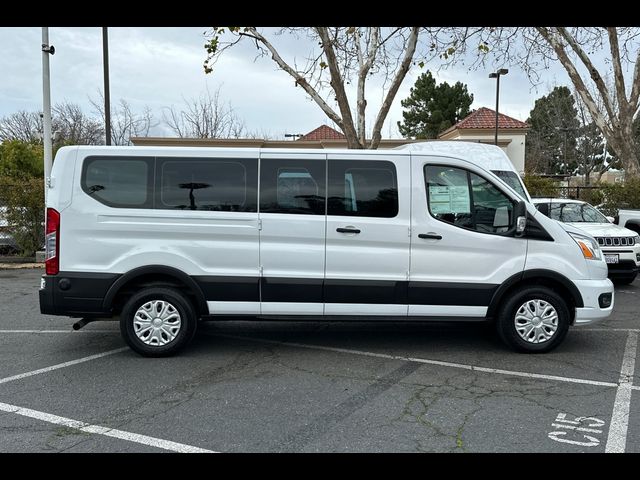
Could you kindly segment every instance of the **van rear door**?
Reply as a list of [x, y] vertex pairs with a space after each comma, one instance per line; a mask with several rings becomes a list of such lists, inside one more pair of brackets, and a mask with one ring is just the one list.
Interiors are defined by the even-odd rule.
[[261, 314], [323, 315], [322, 293], [325, 264], [325, 209], [326, 155], [315, 153], [261, 153], [260, 168], [260, 220], [261, 308]]

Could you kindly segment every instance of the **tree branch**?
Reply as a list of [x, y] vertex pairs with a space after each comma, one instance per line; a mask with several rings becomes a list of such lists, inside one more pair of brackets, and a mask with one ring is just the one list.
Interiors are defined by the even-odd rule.
[[419, 27], [412, 27], [409, 37], [406, 50], [402, 61], [392, 82], [377, 116], [374, 124], [371, 142], [368, 148], [376, 149], [380, 143], [381, 137], [381, 129], [388, 112], [397, 92], [409, 69], [416, 49], [419, 31]]
[[558, 27], [557, 30], [577, 55], [587, 69], [603, 100], [605, 108], [609, 117], [610, 121], [615, 128], [617, 122], [615, 112], [609, 91], [601, 75], [586, 53], [571, 35], [564, 27]]
[[315, 89], [310, 85], [308, 81], [284, 61], [272, 44], [261, 34], [252, 28], [250, 30], [257, 40], [263, 44], [268, 49], [272, 56], [272, 59], [277, 63], [279, 67], [290, 75], [296, 80], [296, 84], [302, 87], [320, 107], [327, 116], [339, 126], [342, 128], [344, 123], [341, 117], [326, 103]]
[[[588, 89], [582, 79], [574, 64], [568, 56], [564, 47], [553, 34], [544, 27], [536, 27], [541, 36], [549, 43], [574, 84], [578, 93], [589, 111], [592, 117], [598, 126], [609, 139], [614, 139], [613, 131], [602, 114]], [[603, 98], [603, 102], [607, 103], [607, 99]]]

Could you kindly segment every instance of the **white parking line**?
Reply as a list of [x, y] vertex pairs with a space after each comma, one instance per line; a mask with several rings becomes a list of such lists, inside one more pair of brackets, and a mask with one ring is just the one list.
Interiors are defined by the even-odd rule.
[[624, 453], [625, 450], [629, 419], [630, 403], [638, 340], [638, 334], [632, 331], [628, 336], [624, 353], [618, 388], [617, 389], [609, 432], [605, 450], [606, 453]]
[[584, 331], [593, 332], [628, 332], [626, 333], [633, 332], [640, 332], [640, 329], [628, 328], [598, 328], [590, 327], [592, 328], [586, 327], [577, 327], [571, 330], [571, 333], [576, 332], [586, 332]]
[[121, 348], [101, 353], [62, 363], [32, 371], [0, 379], [0, 384], [6, 383], [36, 375], [48, 372], [78, 364], [115, 354], [129, 349], [127, 347], [123, 347]]
[[209, 334], [210, 335], [235, 339], [252, 341], [254, 342], [289, 346], [299, 348], [313, 349], [388, 359], [442, 366], [480, 372], [537, 379], [557, 381], [571, 383], [611, 387], [618, 387], [618, 383], [606, 382], [551, 375], [538, 374], [525, 372], [498, 369], [434, 360], [379, 353], [317, 345], [286, 342], [249, 337], [214, 333]]
[[157, 438], [110, 428], [98, 425], [93, 425], [79, 421], [51, 414], [0, 402], [0, 411], [11, 413], [74, 429], [83, 432], [107, 436], [140, 444], [180, 453], [219, 453], [210, 450]]

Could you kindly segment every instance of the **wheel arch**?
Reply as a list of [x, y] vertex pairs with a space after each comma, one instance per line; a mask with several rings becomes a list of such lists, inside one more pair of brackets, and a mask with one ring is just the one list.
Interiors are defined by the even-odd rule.
[[180, 270], [173, 267], [162, 265], [148, 265], [131, 270], [120, 277], [113, 283], [107, 292], [103, 301], [103, 308], [110, 310], [119, 306], [119, 297], [129, 289], [133, 288], [154, 285], [154, 286], [163, 285], [175, 287], [185, 291], [194, 301], [194, 307], [199, 315], [208, 315], [208, 309], [205, 297], [201, 289], [192, 277]]
[[551, 270], [539, 269], [533, 269], [516, 274], [510, 277], [498, 287], [491, 300], [487, 313], [487, 318], [495, 318], [498, 313], [500, 307], [511, 292], [523, 286], [532, 286], [539, 285], [548, 287], [552, 289], [568, 302], [572, 325], [575, 318], [575, 308], [580, 308], [584, 306], [584, 302], [580, 291], [572, 281], [560, 273]]

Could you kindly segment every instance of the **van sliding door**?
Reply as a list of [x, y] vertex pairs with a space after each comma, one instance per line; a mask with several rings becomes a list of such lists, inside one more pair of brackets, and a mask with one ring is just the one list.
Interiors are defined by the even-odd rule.
[[261, 314], [321, 315], [323, 311], [323, 285], [325, 265], [325, 226], [326, 154], [262, 153], [260, 161], [260, 217]]
[[409, 190], [410, 168], [410, 156], [391, 153], [386, 155], [356, 154], [328, 154], [327, 242], [326, 249], [326, 271], [324, 293], [325, 315], [408, 315], [407, 292], [409, 261], [410, 194]]

